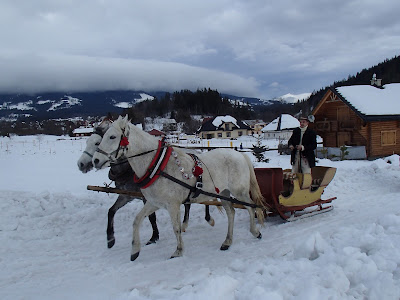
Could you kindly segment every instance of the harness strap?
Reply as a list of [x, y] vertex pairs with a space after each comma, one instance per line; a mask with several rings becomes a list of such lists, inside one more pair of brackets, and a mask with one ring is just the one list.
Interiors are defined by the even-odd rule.
[[158, 171], [163, 171], [166, 166], [169, 160], [170, 156], [172, 152], [172, 147], [164, 147], [163, 143], [159, 140], [159, 146], [156, 153], [145, 174], [139, 179], [135, 173], [133, 180], [142, 190], [152, 185], [160, 175]]
[[[196, 198], [200, 195], [200, 191], [203, 187], [202, 178], [202, 173], [203, 171], [201, 167], [201, 161], [195, 154], [189, 153], [188, 154], [193, 160], [195, 164], [192, 171], [197, 180], [195, 185], [193, 194], [192, 198]], [[196, 169], [198, 170], [202, 170], [200, 172], [196, 173]], [[189, 201], [189, 199], [186, 200]]]
[[[230, 197], [226, 197], [222, 195], [219, 195], [199, 189], [199, 193], [210, 197], [213, 197], [228, 201], [232, 203], [247, 206], [254, 208], [262, 208], [262, 206], [254, 204], [255, 203], [248, 203], [235, 199], [237, 198]], [[157, 173], [162, 176], [184, 187], [188, 189], [193, 193], [195, 192], [196, 188], [196, 187], [190, 185], [168, 174], [161, 170]]]
[[93, 155], [86, 151], [83, 151], [83, 153], [88, 155], [89, 157], [93, 158]]

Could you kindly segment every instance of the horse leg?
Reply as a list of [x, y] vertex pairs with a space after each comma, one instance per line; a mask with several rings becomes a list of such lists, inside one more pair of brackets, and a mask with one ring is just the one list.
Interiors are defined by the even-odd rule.
[[[145, 244], [148, 245], [153, 244], [157, 242], [159, 239], [159, 233], [156, 221], [156, 215], [157, 214], [153, 213], [149, 215], [148, 218], [151, 224], [152, 228], [153, 231], [152, 236], [148, 242]], [[147, 202], [145, 198], [143, 198], [144, 205]]]
[[[244, 208], [246, 208], [249, 214], [250, 224], [250, 231], [255, 238], [261, 239], [262, 237], [262, 235], [258, 228], [257, 228], [255, 220], [255, 209], [251, 207], [247, 206]], [[252, 199], [247, 195], [249, 194], [238, 193], [238, 199], [242, 199], [242, 201], [249, 203], [253, 203]]]
[[[222, 202], [222, 206], [223, 206], [226, 212], [228, 219], [228, 230], [226, 238], [222, 245], [221, 244], [220, 250], [227, 250], [231, 246], [233, 237], [233, 229], [234, 221], [235, 211], [231, 202], [224, 200]], [[226, 197], [230, 197], [230, 192], [227, 190], [225, 190], [220, 194]]]
[[262, 238], [262, 234], [261, 233], [257, 227], [255, 221], [255, 212], [254, 208], [246, 206], [246, 210], [247, 209], [249, 213], [250, 223], [250, 231], [254, 237], [260, 239]]
[[115, 215], [118, 210], [129, 202], [133, 200], [133, 198], [129, 196], [125, 195], [119, 195], [113, 206], [109, 208], [108, 214], [107, 235], [107, 244], [108, 248], [112, 248], [115, 243], [114, 228], [114, 217]]
[[210, 215], [209, 205], [205, 205], [205, 220], [212, 226], [216, 225], [215, 224], [215, 221], [214, 220]]
[[156, 216], [155, 212], [148, 216], [148, 218], [151, 224], [153, 231], [153, 232], [151, 239], [145, 244], [147, 245], [155, 243], [159, 240], [159, 233], [156, 221]]
[[[182, 225], [182, 232], [185, 232], [187, 227], [188, 227], [189, 217], [191, 204], [184, 204], [185, 210], [184, 217]], [[214, 220], [210, 215], [209, 209], [209, 205], [205, 205], [205, 220], [212, 226], [216, 225]]]
[[146, 217], [155, 212], [158, 208], [152, 204], [148, 201], [147, 201], [141, 211], [137, 214], [133, 223], [133, 233], [132, 244], [131, 257], [131, 261], [134, 261], [139, 255], [141, 246], [140, 241], [140, 227], [145, 217]]
[[183, 247], [184, 247], [182, 238], [181, 233], [180, 211], [180, 204], [173, 204], [168, 207], [168, 212], [169, 212], [173, 228], [177, 241], [177, 247], [176, 251], [172, 254], [171, 258], [179, 257], [182, 256], [183, 252]]
[[182, 225], [182, 231], [185, 232], [187, 227], [188, 227], [189, 216], [191, 205], [192, 204], [184, 204], [185, 211], [184, 216], [183, 222]]

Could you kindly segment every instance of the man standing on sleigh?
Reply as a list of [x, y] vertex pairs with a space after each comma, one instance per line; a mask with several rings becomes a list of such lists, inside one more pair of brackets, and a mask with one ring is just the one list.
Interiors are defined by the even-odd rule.
[[315, 166], [315, 156], [314, 151], [317, 147], [316, 134], [311, 128], [308, 128], [309, 123], [314, 121], [314, 117], [315, 116], [311, 115], [307, 117], [303, 117], [305, 116], [299, 118], [300, 123], [300, 127], [294, 129], [291, 137], [288, 142], [289, 147], [291, 151], [291, 157], [292, 173], [311, 173], [311, 168]]

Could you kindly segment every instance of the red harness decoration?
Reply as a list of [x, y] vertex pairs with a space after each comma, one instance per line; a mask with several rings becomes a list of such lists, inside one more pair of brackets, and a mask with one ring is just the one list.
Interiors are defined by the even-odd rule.
[[120, 144], [120, 146], [125, 147], [129, 145], [129, 142], [127, 137], [125, 136], [124, 135], [121, 139]]
[[[161, 157], [164, 144], [160, 140], [157, 151], [145, 174], [139, 179], [135, 174], [133, 179], [136, 184], [138, 184], [141, 189], [144, 189], [152, 185], [158, 178], [160, 176], [160, 172], [164, 170], [168, 162], [172, 152], [172, 147], [167, 147], [164, 157]], [[160, 163], [160, 159], [162, 160]], [[158, 169], [157, 167], [158, 164]]]

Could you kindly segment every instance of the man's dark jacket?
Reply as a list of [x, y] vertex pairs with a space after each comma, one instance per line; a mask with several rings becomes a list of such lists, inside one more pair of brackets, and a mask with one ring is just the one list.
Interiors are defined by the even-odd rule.
[[[307, 128], [307, 129], [304, 133], [301, 144], [304, 146], [304, 151], [301, 151], [301, 156], [307, 158], [310, 168], [314, 167], [315, 165], [315, 157], [314, 150], [315, 150], [317, 146], [316, 137], [316, 133], [311, 129]], [[288, 146], [292, 145], [296, 148], [292, 150], [291, 157], [291, 164], [293, 165], [295, 162], [295, 156], [297, 151], [296, 146], [300, 144], [301, 131], [300, 128], [295, 128], [293, 131], [292, 135], [288, 142]]]

